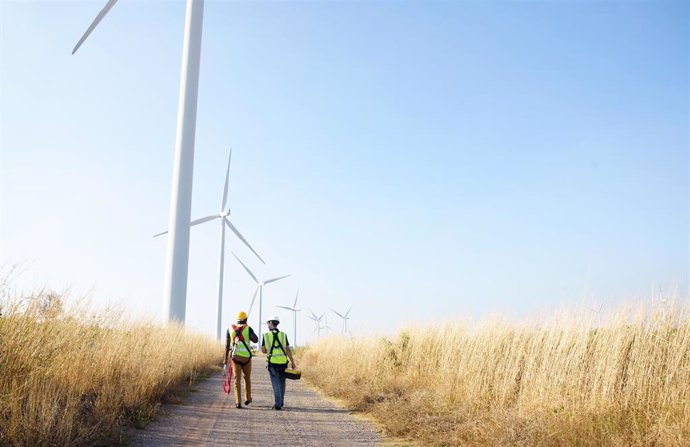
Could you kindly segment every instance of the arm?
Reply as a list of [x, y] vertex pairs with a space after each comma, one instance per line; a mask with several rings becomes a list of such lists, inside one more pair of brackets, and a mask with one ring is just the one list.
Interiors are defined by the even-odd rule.
[[255, 343], [258, 343], [258, 338], [255, 332], [250, 327], [250, 340]]
[[227, 363], [228, 358], [228, 354], [230, 350], [230, 337], [229, 330], [226, 334], [226, 342], [225, 351], [224, 360], [223, 364], [226, 365]]
[[289, 359], [290, 360], [292, 369], [296, 369], [296, 362], [295, 362], [293, 357], [291, 348], [288, 345], [286, 348], [286, 352]]
[[266, 346], [265, 348], [264, 340], [262, 340], [261, 347], [261, 352], [265, 354], [267, 353]]

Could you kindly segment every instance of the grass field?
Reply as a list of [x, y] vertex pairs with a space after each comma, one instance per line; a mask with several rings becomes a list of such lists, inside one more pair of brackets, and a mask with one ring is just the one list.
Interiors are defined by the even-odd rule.
[[0, 320], [0, 446], [67, 446], [116, 445], [126, 441], [126, 427], [144, 425], [151, 419], [161, 401], [174, 399], [188, 385], [221, 361], [222, 348], [210, 338], [188, 333], [178, 326], [161, 326], [144, 323], [127, 323], [114, 313], [94, 315], [83, 309], [63, 310], [61, 297], [42, 295], [4, 308]]
[[473, 325], [453, 324], [411, 327], [392, 338], [325, 338], [302, 352], [300, 362], [306, 379], [328, 394], [344, 400], [352, 408], [366, 413], [378, 420], [389, 434], [418, 441], [420, 445], [453, 446], [690, 446], [690, 311], [685, 307], [623, 309], [605, 318], [589, 310], [561, 316], [542, 323], [524, 324], [497, 321]]

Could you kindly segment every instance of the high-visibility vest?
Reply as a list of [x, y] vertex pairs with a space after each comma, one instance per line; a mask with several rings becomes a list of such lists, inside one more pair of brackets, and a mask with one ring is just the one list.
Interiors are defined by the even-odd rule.
[[[288, 364], [287, 353], [283, 351], [278, 344], [279, 340], [283, 348], [287, 350], [287, 335], [283, 332], [276, 330], [263, 334], [263, 340], [266, 351], [269, 355], [268, 360], [269, 364]], [[273, 346], [272, 353], [270, 352]]]
[[[233, 354], [238, 356], [245, 357], [251, 357], [251, 352], [247, 348], [250, 342], [250, 330], [248, 325], [244, 324], [245, 325], [238, 326], [232, 325], [232, 330], [231, 335], [233, 346]], [[238, 338], [236, 333], [237, 329], [241, 329], [241, 336], [244, 341], [243, 344], [241, 340], [236, 339]], [[244, 347], [246, 343], [247, 347]]]

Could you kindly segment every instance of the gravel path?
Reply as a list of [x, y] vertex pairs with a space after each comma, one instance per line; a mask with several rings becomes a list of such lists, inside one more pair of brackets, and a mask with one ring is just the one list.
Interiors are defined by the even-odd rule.
[[288, 381], [283, 411], [270, 410], [273, 403], [271, 383], [262, 358], [254, 359], [252, 375], [252, 385], [253, 403], [240, 409], [235, 408], [233, 395], [227, 396], [222, 392], [222, 378], [220, 373], [196, 385], [180, 405], [166, 405], [155, 421], [142, 430], [131, 430], [132, 446], [163, 447], [196, 446], [373, 446], [381, 443], [382, 439], [371, 425], [350, 415], [348, 411], [338, 407], [322, 398], [319, 394], [309, 389], [300, 381]]

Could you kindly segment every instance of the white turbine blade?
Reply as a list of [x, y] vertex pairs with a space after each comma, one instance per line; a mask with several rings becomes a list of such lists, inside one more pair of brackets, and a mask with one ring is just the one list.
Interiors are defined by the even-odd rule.
[[277, 307], [292, 311], [296, 310], [295, 309], [285, 306], [275, 306]]
[[251, 246], [240, 233], [227, 218], [223, 218], [225, 222], [228, 226], [243, 243], [252, 251], [263, 264], [265, 264], [265, 262], [259, 255]]
[[[213, 216], [209, 216], [195, 220], [191, 222], [190, 223], [190, 227], [196, 225], [212, 220], [219, 218], [219, 216], [217, 215], [211, 215]], [[157, 237], [168, 233], [167, 229], [166, 231], [157, 234], [152, 237]]]
[[311, 313], [312, 317], [309, 317], [315, 320], [318, 320], [318, 318], [315, 313], [311, 310], [308, 311]]
[[345, 317], [338, 312], [331, 308], [328, 308], [340, 317], [344, 319]]
[[202, 218], [200, 218], [190, 222], [190, 226], [194, 226], [203, 223], [219, 218], [220, 216], [216, 214], [216, 215], [207, 216]]
[[249, 310], [247, 313], [248, 317], [250, 315], [253, 305], [255, 301], [256, 296], [260, 288], [260, 286], [257, 286], [254, 293], [249, 309]]
[[278, 280], [286, 278], [292, 275], [286, 275], [284, 276], [283, 276], [271, 279], [264, 281], [264, 284], [267, 284], [278, 281]]
[[310, 316], [307, 316], [308, 318], [316, 322], [317, 321], [318, 321], [317, 319]]
[[257, 284], [260, 282], [256, 277], [242, 261], [236, 256], [234, 252], [231, 252], [233, 255], [244, 268], [247, 272], [254, 280]]
[[352, 305], [348, 310], [345, 315], [345, 318], [348, 318], [349, 314], [352, 309]]
[[296, 305], [299, 293], [299, 289], [298, 287], [298, 292], [297, 290], [295, 301], [294, 300], [293, 308], [296, 308]]
[[229, 173], [231, 158], [232, 153], [232, 149], [231, 147], [230, 151], [227, 168], [226, 172], [224, 188], [221, 207], [221, 211], [224, 211], [227, 201], [228, 188], [229, 178]]
[[73, 56], [83, 43], [113, 6], [117, 0], [109, 0], [106, 4], [98, 14], [84, 34], [77, 43], [72, 51]]

